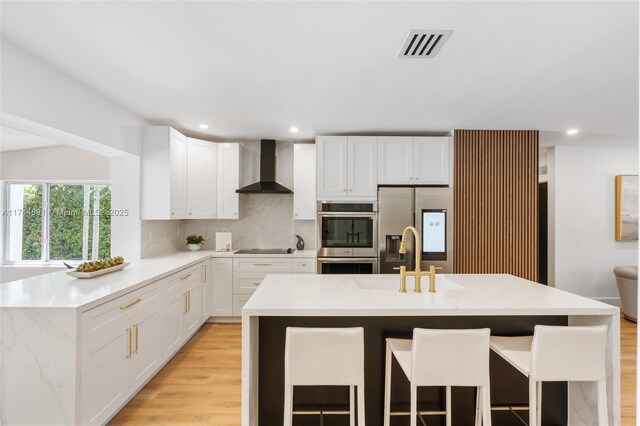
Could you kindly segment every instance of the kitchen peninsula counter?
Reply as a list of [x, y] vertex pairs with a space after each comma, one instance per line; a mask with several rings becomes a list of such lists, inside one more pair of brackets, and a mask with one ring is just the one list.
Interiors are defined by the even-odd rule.
[[[243, 372], [242, 403], [243, 425], [266, 425], [282, 423], [284, 332], [287, 326], [330, 327], [362, 326], [365, 330], [365, 363], [367, 424], [382, 424], [382, 381], [384, 373], [384, 337], [410, 337], [413, 327], [454, 328], [472, 328], [489, 327], [495, 335], [532, 334], [534, 325], [587, 325], [604, 324], [609, 327], [607, 350], [607, 391], [610, 424], [620, 424], [619, 374], [619, 308], [506, 274], [444, 274], [436, 276], [437, 293], [414, 293], [412, 277], [407, 278], [408, 293], [398, 293], [399, 275], [310, 275], [306, 276], [268, 275], [243, 309]], [[545, 385], [544, 408], [545, 424], [591, 425], [596, 423], [595, 385], [588, 383], [554, 384]], [[526, 381], [492, 358], [492, 403], [526, 404]], [[320, 400], [338, 407], [346, 401], [335, 393], [302, 389], [297, 395], [296, 404], [310, 407]], [[473, 415], [473, 392], [463, 389], [454, 393], [454, 411], [460, 420]], [[494, 412], [494, 425], [512, 424], [515, 419], [507, 412]], [[441, 398], [438, 392], [424, 396], [424, 403], [439, 403]], [[513, 386], [514, 391], [501, 396], [501, 390]], [[308, 419], [315, 416], [298, 416], [303, 423]], [[511, 396], [517, 400], [506, 401]]]

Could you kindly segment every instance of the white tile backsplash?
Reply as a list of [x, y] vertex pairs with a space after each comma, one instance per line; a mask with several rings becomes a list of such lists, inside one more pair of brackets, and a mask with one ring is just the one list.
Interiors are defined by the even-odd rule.
[[231, 232], [233, 237], [233, 249], [252, 248], [295, 248], [296, 239], [293, 234], [300, 234], [305, 241], [305, 249], [313, 249], [315, 245], [315, 221], [293, 221], [293, 196], [289, 194], [240, 194], [240, 211], [238, 220], [183, 220], [183, 235], [195, 234], [203, 235], [205, 239], [204, 249], [215, 249], [215, 232]]
[[186, 234], [183, 233], [183, 221], [179, 220], [155, 220], [151, 221], [142, 221], [141, 228], [141, 258], [145, 258], [158, 256], [184, 250], [184, 239]]

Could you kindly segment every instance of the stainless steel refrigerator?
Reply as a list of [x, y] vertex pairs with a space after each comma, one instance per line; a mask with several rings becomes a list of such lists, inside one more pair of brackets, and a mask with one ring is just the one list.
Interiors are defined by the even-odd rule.
[[407, 241], [407, 253], [404, 260], [399, 254], [401, 235], [405, 227], [409, 225], [415, 226], [420, 231], [422, 247], [420, 256], [421, 260], [421, 269], [425, 270], [430, 264], [442, 268], [441, 273], [453, 273], [453, 188], [445, 187], [380, 187], [378, 191], [379, 227], [378, 237], [379, 257], [379, 274], [399, 273], [393, 269], [405, 264], [408, 270], [415, 269], [415, 243], [412, 233]]

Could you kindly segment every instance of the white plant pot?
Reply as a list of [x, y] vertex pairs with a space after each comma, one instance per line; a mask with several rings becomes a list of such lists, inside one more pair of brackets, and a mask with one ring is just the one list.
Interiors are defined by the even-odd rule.
[[196, 251], [200, 250], [201, 246], [200, 244], [187, 244], [187, 246], [188, 250], [192, 251]]

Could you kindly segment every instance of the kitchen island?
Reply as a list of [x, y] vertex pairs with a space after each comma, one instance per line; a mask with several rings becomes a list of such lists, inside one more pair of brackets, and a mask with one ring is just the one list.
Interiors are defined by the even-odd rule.
[[[399, 275], [316, 275], [302, 276], [268, 275], [243, 309], [242, 425], [263, 425], [282, 424], [284, 384], [284, 334], [287, 326], [320, 327], [343, 327], [362, 326], [365, 330], [365, 374], [366, 420], [369, 425], [382, 425], [384, 362], [384, 339], [388, 337], [410, 338], [414, 327], [433, 328], [474, 328], [489, 327], [494, 335], [531, 335], [535, 325], [590, 325], [605, 324], [609, 328], [607, 346], [607, 394], [610, 425], [620, 424], [619, 308], [506, 274], [449, 274], [436, 276], [437, 293], [414, 293], [411, 277], [407, 279], [408, 293], [398, 293]], [[595, 425], [597, 421], [595, 383], [545, 383], [543, 394], [543, 424]], [[527, 380], [492, 353], [491, 362], [492, 404], [520, 408], [528, 402]], [[300, 387], [294, 392], [294, 411], [344, 410], [348, 405], [347, 391], [339, 388]], [[467, 388], [453, 388], [453, 414], [455, 424], [473, 424], [474, 392]], [[394, 371], [392, 411], [408, 411], [408, 382]], [[429, 388], [424, 392], [419, 392], [419, 405], [429, 410], [441, 410], [443, 390]], [[493, 425], [519, 424], [509, 410], [493, 412]], [[318, 424], [317, 416], [294, 416], [294, 424]], [[325, 416], [325, 424], [332, 424], [338, 416]], [[429, 417], [430, 424], [438, 424], [439, 417]], [[526, 410], [520, 414], [526, 418]]]

